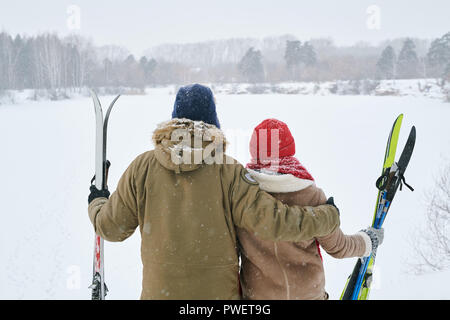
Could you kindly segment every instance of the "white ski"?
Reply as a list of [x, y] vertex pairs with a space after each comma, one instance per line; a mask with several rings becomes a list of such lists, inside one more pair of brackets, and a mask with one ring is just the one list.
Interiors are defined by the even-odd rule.
[[[96, 122], [95, 172], [95, 176], [91, 182], [95, 182], [96, 188], [100, 190], [107, 189], [107, 179], [109, 163], [106, 156], [107, 138], [107, 130], [109, 117], [112, 109], [115, 103], [118, 99], [120, 95], [115, 98], [111, 103], [104, 118], [101, 104], [96, 94], [91, 90], [91, 95], [94, 103]], [[92, 290], [92, 300], [104, 300], [108, 290], [104, 280], [104, 240], [99, 236], [95, 234], [95, 239], [93, 265], [93, 282], [89, 288]]]

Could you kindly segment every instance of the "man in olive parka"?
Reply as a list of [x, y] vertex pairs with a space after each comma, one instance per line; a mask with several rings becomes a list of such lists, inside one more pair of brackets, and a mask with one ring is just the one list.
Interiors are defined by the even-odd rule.
[[88, 212], [96, 233], [108, 241], [124, 241], [139, 227], [141, 235], [141, 256], [143, 264], [143, 278], [141, 299], [239, 299], [239, 256], [236, 233], [236, 227], [242, 228], [262, 239], [277, 241], [301, 241], [331, 234], [339, 225], [339, 212], [333, 205], [323, 205], [316, 207], [289, 207], [260, 189], [242, 165], [232, 158], [225, 155], [226, 141], [217, 118], [213, 94], [209, 88], [196, 84], [180, 88], [177, 95], [171, 120], [159, 125], [152, 136], [155, 149], [144, 153], [136, 158], [122, 175], [116, 190], [108, 200], [109, 192], [91, 187]]

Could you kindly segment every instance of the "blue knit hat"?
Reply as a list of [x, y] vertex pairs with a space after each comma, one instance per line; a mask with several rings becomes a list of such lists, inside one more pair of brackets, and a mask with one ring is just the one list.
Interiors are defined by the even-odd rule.
[[218, 128], [220, 128], [220, 124], [217, 116], [215, 103], [213, 94], [210, 88], [197, 84], [194, 84], [186, 86], [180, 88], [177, 94], [172, 115], [172, 118], [185, 118], [196, 121], [202, 121], [206, 123], [214, 125]]

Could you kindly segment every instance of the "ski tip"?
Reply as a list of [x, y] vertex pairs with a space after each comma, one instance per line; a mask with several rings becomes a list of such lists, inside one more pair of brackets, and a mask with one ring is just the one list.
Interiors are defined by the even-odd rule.
[[91, 89], [89, 89], [89, 91], [93, 100], [95, 104], [97, 104], [101, 105], [97, 94]]
[[403, 119], [404, 115], [403, 114], [399, 114], [401, 115], [398, 115], [394, 122], [392, 129], [391, 134], [395, 131], [399, 131], [402, 124]]
[[97, 97], [97, 95], [92, 89], [88, 89], [90, 93], [91, 96], [93, 97]]
[[114, 104], [121, 96], [121, 94], [120, 94], [118, 95], [117, 95], [113, 101]]
[[119, 93], [118, 97], [117, 95], [110, 104], [108, 110], [107, 114], [108, 114], [112, 111], [111, 110], [117, 101], [121, 96]]
[[414, 126], [412, 126], [411, 131], [411, 136], [412, 134], [415, 138], [416, 136], [416, 127]]

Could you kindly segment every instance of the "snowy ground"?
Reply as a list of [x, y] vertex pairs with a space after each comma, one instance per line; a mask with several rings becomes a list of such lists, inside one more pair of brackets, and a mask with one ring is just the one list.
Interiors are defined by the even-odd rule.
[[[412, 124], [416, 125], [418, 135], [415, 152], [407, 173], [408, 182], [416, 188], [415, 192], [404, 191], [398, 194], [385, 224], [385, 242], [379, 250], [371, 299], [449, 299], [450, 271], [418, 276], [408, 273], [406, 262], [414, 259], [411, 237], [424, 221], [425, 205], [425, 192], [433, 186], [433, 179], [450, 155], [450, 105], [435, 99], [416, 97], [330, 96], [292, 95], [218, 95], [217, 99], [219, 117], [231, 143], [230, 152], [242, 162], [248, 161], [247, 145], [251, 129], [264, 118], [275, 117], [287, 122], [296, 140], [298, 158], [310, 171], [327, 194], [334, 197], [341, 211], [342, 229], [349, 233], [356, 232], [370, 223], [377, 193], [373, 183], [379, 174], [387, 136], [395, 117], [400, 113], [405, 113], [399, 148], [402, 148]], [[87, 200], [89, 181], [94, 172], [94, 114], [90, 98], [77, 99], [57, 102], [25, 102], [19, 105], [0, 105], [0, 143], [2, 150], [0, 161], [2, 212], [0, 240], [0, 299], [90, 299], [90, 292], [87, 288], [91, 280], [93, 233], [87, 214]], [[122, 96], [111, 118], [109, 141], [109, 158], [112, 162], [110, 173], [110, 188], [114, 190], [121, 173], [137, 155], [151, 148], [151, 135], [157, 123], [166, 120], [170, 115], [174, 97], [165, 89], [154, 89], [146, 96]], [[140, 237], [137, 233], [123, 243], [106, 243], [106, 279], [110, 289], [109, 299], [135, 299], [139, 297], [141, 284]], [[355, 259], [335, 260], [325, 255], [327, 289], [332, 299], [338, 299], [347, 277], [354, 265]], [[106, 105], [113, 97], [101, 97]]]

